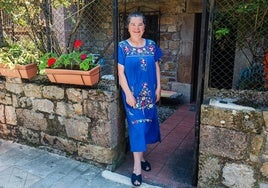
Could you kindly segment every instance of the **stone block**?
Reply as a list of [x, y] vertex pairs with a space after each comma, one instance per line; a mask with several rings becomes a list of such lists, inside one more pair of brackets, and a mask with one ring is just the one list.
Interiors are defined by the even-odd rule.
[[104, 102], [100, 100], [84, 100], [84, 112], [87, 117], [94, 118], [99, 118], [104, 120], [108, 120], [107, 109], [109, 109], [109, 105], [108, 103], [104, 101]]
[[87, 142], [88, 140], [88, 134], [89, 128], [88, 130], [89, 125], [88, 125], [87, 121], [83, 120], [67, 119], [66, 118], [65, 124], [64, 122], [66, 131], [68, 137], [71, 138], [75, 139], [75, 140]]
[[266, 135], [265, 141], [266, 139], [263, 150], [262, 155], [263, 160], [268, 161], [268, 136], [266, 133], [265, 137]]
[[231, 163], [230, 165], [229, 163], [225, 165], [223, 169], [223, 181], [222, 183], [228, 187], [235, 187], [240, 188], [238, 187], [245, 188], [250, 188], [254, 187], [254, 182], [255, 184], [256, 180], [254, 177], [254, 171], [249, 165]]
[[186, 1], [187, 5], [187, 13], [202, 13], [202, 0], [188, 0]]
[[260, 171], [261, 172], [263, 176], [268, 177], [268, 162], [264, 162], [266, 163], [263, 163], [261, 168]]
[[54, 106], [53, 102], [49, 101], [51, 100], [43, 99], [34, 99], [33, 102], [33, 109], [37, 111], [49, 113], [54, 113]]
[[169, 49], [171, 50], [175, 50], [175, 55], [177, 52], [177, 50], [179, 47], [180, 46], [179, 41], [169, 41]]
[[224, 127], [230, 129], [241, 131], [248, 133], [257, 133], [259, 134], [262, 130], [263, 123], [263, 119], [262, 112], [258, 111], [240, 110], [236, 110], [229, 108], [225, 108], [217, 107], [209, 105], [202, 105], [201, 108], [202, 113], [201, 122], [203, 124], [216, 126], [220, 127]]
[[16, 107], [25, 108], [32, 107], [32, 102], [31, 98], [25, 97], [22, 97], [18, 98]]
[[111, 126], [111, 122], [108, 122], [104, 120], [99, 119], [91, 129], [90, 133], [92, 141], [93, 144], [98, 146], [107, 147], [111, 146], [111, 131], [112, 133]]
[[45, 114], [35, 112], [27, 109], [18, 109], [16, 110], [18, 121], [18, 125], [30, 129], [34, 130], [45, 131], [47, 127], [47, 121], [44, 115]]
[[41, 86], [33, 84], [25, 84], [23, 88], [25, 96], [27, 97], [42, 98], [42, 93]]
[[75, 141], [70, 140], [55, 136], [53, 136], [43, 133], [41, 133], [41, 141], [42, 145], [50, 146], [56, 149], [60, 149], [59, 150], [68, 152], [70, 154], [76, 154], [77, 152], [77, 145]]
[[90, 145], [79, 145], [78, 148], [78, 156], [82, 157], [86, 159], [94, 161], [99, 163], [106, 164], [112, 164], [113, 162], [118, 156], [116, 149], [106, 148], [98, 146]]
[[15, 112], [15, 108], [12, 106], [5, 106], [5, 111], [6, 123], [12, 125], [17, 125], [17, 117]]
[[245, 133], [227, 129], [217, 127], [202, 125], [200, 127], [200, 151], [201, 153], [205, 153], [209, 155], [212, 155], [224, 157], [231, 159], [239, 160], [246, 159], [247, 155], [247, 149], [249, 145], [247, 141], [247, 136]]
[[260, 153], [263, 146], [264, 140], [265, 139], [261, 136], [257, 135], [258, 136], [254, 136], [251, 143], [251, 152], [253, 155], [258, 156]]
[[73, 117], [75, 115], [74, 110], [74, 108], [72, 104], [64, 102], [57, 102], [56, 106], [56, 110], [55, 113], [61, 116], [64, 116], [68, 118], [69, 117]]
[[198, 182], [198, 187], [203, 188], [211, 187], [215, 187], [215, 182], [217, 182], [220, 177], [221, 171], [221, 166], [219, 158], [208, 156], [201, 154], [199, 160], [200, 160], [199, 163]]
[[97, 101], [98, 99], [98, 101], [109, 102], [114, 101], [117, 97], [116, 93], [114, 92], [107, 91], [101, 90], [89, 90], [86, 98], [87, 98], [93, 101]]
[[268, 130], [268, 111], [263, 111], [263, 117], [265, 124], [265, 128], [267, 132]]
[[177, 28], [176, 25], [172, 25], [168, 26], [168, 32], [177, 32]]
[[161, 35], [161, 40], [167, 41], [172, 39], [172, 34], [168, 33], [164, 33], [162, 34]]
[[180, 39], [181, 41], [181, 37], [180, 33], [173, 33], [172, 36], [172, 41], [177, 41], [178, 44]]
[[14, 107], [18, 107], [18, 101], [20, 98], [18, 95], [12, 94], [12, 103], [13, 101], [12, 106]]
[[71, 88], [67, 88], [69, 89], [66, 89], [66, 93], [68, 100], [69, 100], [76, 103], [80, 103], [82, 100], [82, 91], [78, 89]]
[[175, 63], [172, 61], [168, 61], [164, 63], [163, 66], [162, 72], [163, 71], [174, 71], [174, 70], [176, 67]]
[[164, 49], [168, 49], [169, 45], [169, 41], [163, 41], [162, 43], [161, 41], [160, 48], [164, 50]]
[[77, 103], [75, 104], [73, 104], [74, 112], [76, 115], [83, 115], [83, 106], [81, 104]]
[[44, 86], [42, 92], [44, 98], [51, 99], [55, 99], [57, 100], [64, 99], [64, 89], [60, 88], [56, 86]]
[[6, 86], [6, 90], [12, 93], [17, 94], [22, 94], [23, 92], [23, 88], [22, 84], [12, 83], [8, 83], [7, 81]]
[[5, 106], [4, 105], [0, 105], [0, 123], [6, 123], [5, 119], [5, 115], [4, 110]]

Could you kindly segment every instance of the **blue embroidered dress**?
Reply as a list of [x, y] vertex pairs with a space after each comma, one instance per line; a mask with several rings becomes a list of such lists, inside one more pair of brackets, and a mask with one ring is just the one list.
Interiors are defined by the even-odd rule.
[[137, 103], [134, 109], [126, 103], [126, 97], [123, 91], [122, 92], [123, 100], [125, 108], [128, 125], [128, 129], [130, 142], [130, 148], [132, 152], [144, 152], [146, 149], [146, 144], [150, 144], [155, 143], [161, 140], [160, 135], [159, 125], [156, 104], [156, 97], [155, 93], [157, 86], [156, 67], [155, 62], [159, 60], [162, 55], [160, 48], [156, 45], [154, 41], [146, 39], [144, 47], [134, 47], [129, 44], [127, 40], [119, 42], [118, 55], [118, 63], [124, 66], [125, 74], [128, 84], [129, 88], [133, 93]]

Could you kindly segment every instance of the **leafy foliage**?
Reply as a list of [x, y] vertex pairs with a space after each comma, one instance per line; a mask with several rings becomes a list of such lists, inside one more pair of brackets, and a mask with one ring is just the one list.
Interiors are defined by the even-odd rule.
[[7, 46], [0, 48], [0, 62], [12, 69], [18, 64], [23, 65], [34, 63], [38, 63], [39, 53], [39, 51], [35, 48], [34, 44], [28, 41], [21, 41], [14, 43], [10, 42]]
[[[0, 0], [0, 9], [5, 15], [9, 15], [15, 25], [29, 28], [30, 32], [29, 34], [31, 39], [39, 50], [44, 53], [54, 51], [58, 54], [61, 54], [61, 50], [57, 41], [54, 40], [55, 36], [51, 28], [53, 25], [53, 20], [51, 15], [52, 13], [52, 9], [56, 9], [60, 7], [68, 8], [66, 10], [72, 6], [76, 6], [78, 11], [77, 10], [77, 15], [80, 11], [78, 10], [88, 1], [66, 0], [54, 0], [50, 1], [46, 0]], [[77, 16], [73, 23], [77, 24], [80, 23], [80, 16]], [[0, 36], [3, 36], [3, 32], [0, 26]], [[72, 35], [67, 40], [70, 44]], [[0, 42], [0, 45], [5, 43], [1, 40]], [[0, 37], [0, 40], [3, 38], [4, 37]], [[71, 32], [75, 34], [75, 31]], [[69, 46], [69, 44], [66, 45]]]
[[[236, 28], [237, 41], [237, 47], [242, 50], [245, 49], [249, 49], [252, 55], [256, 57], [260, 55], [260, 50], [261, 48], [263, 53], [267, 47], [268, 48], [264, 41], [264, 37], [267, 36], [268, 25], [267, 21], [268, 17], [268, 4], [267, 0], [255, 0], [247, 1], [231, 0], [233, 1], [226, 0], [218, 1], [220, 9], [216, 14], [216, 19], [214, 20], [215, 30], [214, 34], [216, 39], [219, 40], [223, 37], [229, 35], [233, 28], [222, 27], [220, 19], [225, 19], [225, 21], [231, 23], [227, 25], [232, 25], [232, 27]], [[247, 55], [246, 53], [243, 55]]]

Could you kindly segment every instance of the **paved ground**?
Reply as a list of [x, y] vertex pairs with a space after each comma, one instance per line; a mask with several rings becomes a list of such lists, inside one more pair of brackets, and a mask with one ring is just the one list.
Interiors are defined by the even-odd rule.
[[[4, 140], [0, 140], [0, 188], [85, 188], [83, 187], [92, 188], [123, 188], [132, 187], [129, 178], [92, 165], [74, 160], [38, 149]], [[141, 187], [157, 188], [156, 186], [152, 186], [144, 183]]]
[[[0, 139], [0, 188], [91, 188], [125, 188], [132, 187], [129, 177], [132, 171], [132, 161], [131, 154], [127, 154], [125, 163], [120, 166], [114, 173], [98, 167], [61, 156], [46, 151]], [[168, 119], [161, 123], [161, 128], [162, 142], [150, 146], [145, 156], [151, 162], [152, 168], [152, 172], [143, 172], [143, 177], [144, 181], [141, 187], [156, 188], [194, 188], [191, 185], [193, 170], [193, 155], [194, 133], [194, 105], [187, 104], [179, 107]]]

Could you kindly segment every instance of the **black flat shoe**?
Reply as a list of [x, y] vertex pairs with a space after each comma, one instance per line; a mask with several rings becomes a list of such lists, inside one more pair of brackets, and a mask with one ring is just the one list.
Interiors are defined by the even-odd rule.
[[151, 166], [149, 162], [147, 161], [143, 161], [145, 162], [141, 161], [141, 166], [142, 170], [147, 171], [147, 172], [151, 170]]
[[142, 175], [141, 174], [137, 175], [134, 173], [132, 173], [131, 180], [132, 184], [135, 186], [140, 186], [142, 183]]

